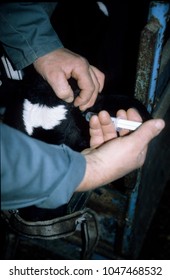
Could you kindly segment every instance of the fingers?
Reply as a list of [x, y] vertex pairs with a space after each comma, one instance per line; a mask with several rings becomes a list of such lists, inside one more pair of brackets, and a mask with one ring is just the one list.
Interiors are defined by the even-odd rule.
[[92, 116], [90, 120], [90, 131], [89, 129], [90, 135], [90, 147], [93, 148], [94, 148], [100, 145], [104, 142], [103, 132], [102, 129], [98, 116]]
[[127, 119], [130, 120], [140, 122], [142, 122], [142, 118], [141, 117], [136, 109], [131, 108], [127, 110]]
[[[90, 135], [91, 137], [90, 142], [90, 146], [94, 148], [102, 144], [103, 143], [108, 141], [117, 137], [117, 133], [114, 124], [111, 119], [109, 113], [105, 111], [101, 111], [98, 115], [99, 116], [93, 116], [90, 120]], [[126, 112], [125, 110], [119, 110], [117, 113], [117, 117], [124, 119], [128, 119], [136, 121], [140, 121], [142, 120], [140, 116], [136, 110], [134, 109], [130, 109]], [[122, 136], [126, 135], [129, 131], [130, 130], [122, 129], [119, 133], [121, 137]]]
[[[127, 110], [127, 113], [124, 109], [123, 111], [122, 109], [118, 111], [116, 115], [117, 117], [118, 118], [126, 120], [136, 121], [138, 122], [142, 122], [142, 118], [141, 117], [137, 111], [136, 109], [131, 108]], [[125, 129], [121, 129], [119, 132], [119, 135], [122, 136], [123, 136], [129, 133], [129, 130]]]
[[104, 74], [96, 68], [95, 67], [90, 65], [86, 69], [85, 65], [80, 66], [82, 67], [81, 69], [75, 68], [74, 71], [75, 71], [73, 76], [76, 78], [78, 85], [80, 89], [80, 93], [78, 97], [75, 100], [74, 105], [79, 108], [83, 111], [90, 107], [94, 105], [95, 102], [99, 92], [101, 92], [103, 88], [104, 84]]
[[76, 97], [74, 104], [75, 106], [80, 108], [81, 111], [85, 110], [90, 107], [94, 104], [98, 94], [103, 88], [104, 84], [104, 74], [99, 70], [93, 66], [89, 65], [88, 61], [83, 57], [68, 50], [64, 48], [60, 48], [37, 59], [33, 64], [38, 73], [48, 82], [58, 97], [68, 102], [72, 102], [74, 99], [73, 91], [68, 82], [68, 79], [72, 78], [76, 79], [78, 85], [80, 89], [80, 93], [78, 97]]
[[50, 75], [48, 76], [47, 81], [50, 85], [58, 97], [65, 101], [69, 103], [73, 102], [74, 98], [74, 94], [72, 89], [67, 80], [64, 72], [63, 71], [56, 72], [54, 72]]
[[104, 84], [105, 77], [103, 73], [104, 72], [102, 72], [98, 69], [95, 67], [91, 65], [90, 66], [90, 67], [96, 78], [98, 82], [99, 86], [99, 90], [97, 91], [101, 92], [103, 88]]
[[103, 133], [103, 137], [105, 142], [109, 140], [117, 137], [117, 134], [114, 123], [112, 121], [108, 112], [106, 111], [101, 111], [98, 115], [100, 123], [101, 123]]
[[111, 120], [110, 115], [105, 111], [101, 111], [98, 116], [93, 116], [90, 120], [90, 137], [91, 135], [90, 143], [90, 147], [92, 147], [94, 148], [113, 138], [117, 137], [117, 134], [114, 125]]

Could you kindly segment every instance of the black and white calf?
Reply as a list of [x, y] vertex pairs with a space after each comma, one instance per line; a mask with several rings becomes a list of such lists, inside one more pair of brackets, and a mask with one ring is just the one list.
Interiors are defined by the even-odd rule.
[[[32, 69], [30, 74], [17, 84], [19, 88], [15, 88], [8, 89], [16, 92], [8, 96], [9, 99], [8, 102], [4, 116], [4, 123], [5, 123], [23, 132], [32, 137], [51, 144], [66, 144], [75, 150], [80, 151], [88, 146], [89, 139], [88, 132], [88, 124], [80, 111], [71, 104], [65, 102], [58, 98], [46, 81]], [[78, 90], [74, 89], [76, 95]], [[16, 85], [15, 81], [14, 86]]]
[[[133, 107], [137, 109], [141, 115], [144, 121], [150, 118], [150, 117], [145, 108], [139, 101], [124, 95], [114, 95], [110, 94], [104, 95], [104, 92], [98, 96], [98, 98], [94, 106], [88, 109], [86, 112], [82, 113], [79, 109], [74, 107], [73, 103], [68, 103], [58, 98], [49, 85], [44, 79], [31, 68], [31, 70], [22, 81], [18, 81], [18, 88], [11, 87], [8, 91], [8, 102], [4, 116], [4, 122], [9, 125], [23, 132], [32, 137], [51, 144], [65, 144], [77, 151], [81, 151], [89, 146], [89, 134], [88, 129], [89, 125], [84, 116], [84, 113], [91, 111], [97, 113], [104, 109], [108, 111], [114, 117], [118, 109], [126, 109]], [[79, 90], [74, 80], [69, 80], [70, 84], [74, 91], [75, 96], [79, 94]], [[15, 91], [15, 94], [11, 93], [10, 97], [9, 90]]]

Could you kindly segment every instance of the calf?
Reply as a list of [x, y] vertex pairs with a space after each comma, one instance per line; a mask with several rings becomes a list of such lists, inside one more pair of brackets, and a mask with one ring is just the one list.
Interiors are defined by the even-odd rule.
[[[44, 79], [32, 69], [31, 74], [26, 76], [23, 81], [18, 81], [19, 88], [15, 89], [15, 96], [9, 96], [10, 101], [8, 102], [4, 116], [4, 123], [5, 123], [23, 132], [32, 137], [43, 141], [50, 144], [65, 144], [75, 150], [80, 151], [88, 146], [89, 141], [88, 124], [79, 109], [74, 107], [72, 103], [67, 103], [56, 96], [52, 89]], [[78, 93], [78, 89], [74, 89], [75, 96]], [[74, 81], [69, 81], [72, 83], [72, 87], [74, 87]]]
[[[94, 106], [82, 113], [78, 108], [74, 107], [73, 103], [67, 103], [56, 96], [49, 84], [36, 72], [31, 68], [27, 74], [23, 81], [18, 81], [19, 88], [15, 89], [15, 94], [13, 97], [9, 95], [8, 99], [9, 99], [4, 116], [4, 123], [5, 123], [25, 133], [31, 137], [41, 140], [50, 144], [65, 144], [77, 151], [81, 151], [89, 146], [89, 134], [88, 129], [89, 125], [85, 118], [85, 114], [89, 111], [97, 113], [102, 110], [106, 110], [114, 117], [118, 109], [123, 109], [127, 110], [128, 108], [133, 107], [137, 109], [141, 115], [144, 121], [150, 118], [149, 114], [143, 105], [137, 100], [126, 95], [104, 94], [104, 92], [99, 95]], [[79, 90], [74, 80], [70, 78], [69, 82], [74, 92], [75, 97], [79, 94]], [[14, 91], [12, 86], [10, 90]]]

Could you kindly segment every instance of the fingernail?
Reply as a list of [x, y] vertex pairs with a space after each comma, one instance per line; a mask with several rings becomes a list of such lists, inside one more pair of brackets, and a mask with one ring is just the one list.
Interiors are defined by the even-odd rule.
[[155, 125], [155, 126], [158, 130], [159, 131], [163, 129], [165, 125], [165, 122], [162, 120], [156, 120]]
[[72, 97], [70, 97], [64, 100], [69, 103], [73, 102], [74, 98]]

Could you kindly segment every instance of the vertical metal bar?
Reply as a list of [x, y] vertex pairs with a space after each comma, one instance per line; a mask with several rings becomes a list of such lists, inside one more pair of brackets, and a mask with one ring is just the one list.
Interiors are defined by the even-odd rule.
[[168, 19], [168, 15], [170, 8], [170, 4], [166, 2], [162, 1], [152, 1], [150, 4], [148, 18], [148, 22], [141, 33], [141, 37], [139, 49], [139, 54], [138, 58], [136, 79], [135, 92], [135, 97], [143, 103], [147, 108], [150, 113], [152, 112], [154, 106], [155, 98], [156, 86], [160, 63], [162, 49], [164, 36], [166, 25]]
[[150, 84], [150, 80], [152, 69], [153, 62], [154, 58], [154, 51], [157, 34], [159, 27], [158, 21], [156, 21], [152, 19], [144, 28], [142, 31], [141, 36], [140, 42], [138, 59], [136, 75], [136, 79], [135, 92], [134, 96], [146, 106], [147, 106], [148, 99], [148, 95]]
[[122, 249], [121, 254], [127, 256], [131, 255], [130, 254], [130, 247], [132, 236], [132, 232], [134, 220], [136, 207], [137, 200], [138, 194], [141, 178], [141, 174], [140, 169], [137, 174], [136, 183], [136, 184], [130, 195], [129, 199], [128, 208], [126, 213], [124, 231], [122, 243]]
[[[142, 33], [140, 46], [136, 80], [135, 97], [147, 106], [148, 111], [151, 112], [153, 108], [155, 99], [156, 85], [157, 81], [160, 62], [162, 48], [164, 35], [168, 13], [170, 7], [170, 3], [159, 1], [153, 1], [150, 5], [148, 20], [148, 23], [145, 27]], [[135, 186], [132, 192], [129, 197], [128, 207], [126, 215], [123, 237], [122, 244], [122, 254], [127, 256], [131, 256], [131, 245], [133, 241], [133, 237], [132, 235], [135, 218], [135, 213], [139, 190], [141, 178], [141, 169], [139, 169], [137, 178]]]
[[148, 21], [157, 20], [159, 23], [159, 27], [156, 40], [154, 52], [154, 58], [152, 70], [151, 74], [149, 90], [148, 95], [147, 108], [149, 112], [152, 112], [153, 106], [154, 108], [154, 103], [156, 96], [155, 96], [158, 74], [160, 66], [160, 62], [162, 49], [164, 36], [166, 25], [168, 18], [168, 14], [170, 9], [170, 5], [168, 2], [166, 3], [162, 1], [153, 1], [150, 6], [148, 18]]

